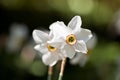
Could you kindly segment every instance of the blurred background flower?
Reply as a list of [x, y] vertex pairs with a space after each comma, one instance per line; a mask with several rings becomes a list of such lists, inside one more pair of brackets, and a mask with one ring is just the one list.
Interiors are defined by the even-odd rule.
[[25, 41], [26, 39], [27, 41], [28, 35], [28, 30], [26, 25], [22, 24], [13, 23], [10, 27], [10, 30], [9, 37], [6, 43], [6, 48], [7, 50], [6, 51], [10, 52], [8, 53], [18, 51], [22, 48], [22, 46]]
[[[48, 31], [50, 24], [56, 21], [64, 21], [66, 25], [72, 17], [76, 15], [80, 15], [82, 19], [82, 26], [83, 28], [87, 28], [89, 29], [97, 35], [97, 44], [92, 50], [90, 54], [86, 64], [85, 63], [84, 67], [79, 67], [78, 65], [74, 66], [69, 63], [69, 58], [68, 60], [65, 71], [63, 80], [119, 80], [120, 78], [120, 62], [119, 64], [120, 58], [120, 5], [120, 0], [110, 0], [112, 1], [106, 0], [0, 0], [0, 28], [1, 26], [0, 36], [0, 80], [8, 80], [6, 79], [13, 80], [46, 80], [47, 78], [47, 67], [44, 65], [39, 57], [40, 56], [32, 47], [36, 44], [31, 39], [32, 35], [32, 31], [37, 28]], [[54, 70], [58, 70], [55, 73], [59, 72], [59, 68], [56, 64]], [[56, 74], [53, 77], [57, 77]]]

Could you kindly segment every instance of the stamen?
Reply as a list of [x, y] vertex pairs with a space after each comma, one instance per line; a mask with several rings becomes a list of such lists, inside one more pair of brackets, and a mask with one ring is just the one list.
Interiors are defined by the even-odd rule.
[[47, 47], [50, 52], [54, 52], [58, 49], [48, 44]]
[[71, 34], [66, 37], [66, 42], [70, 45], [74, 45], [76, 42], [76, 38], [74, 34]]

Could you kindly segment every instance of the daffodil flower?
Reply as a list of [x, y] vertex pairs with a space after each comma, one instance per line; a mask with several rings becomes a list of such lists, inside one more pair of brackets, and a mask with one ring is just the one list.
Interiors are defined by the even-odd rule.
[[50, 66], [54, 66], [57, 62], [59, 60], [63, 59], [64, 57], [65, 56], [61, 53], [61, 49], [56, 48], [47, 43], [47, 41], [51, 38], [52, 38], [52, 33], [50, 33], [51, 36], [49, 37], [50, 36], [46, 33], [42, 31], [38, 30], [34, 30], [33, 33], [33, 38], [37, 44], [34, 48], [36, 50], [40, 52], [41, 54], [42, 52], [42, 60], [44, 63], [45, 64]]
[[87, 54], [77, 53], [76, 53], [75, 57], [70, 60], [70, 62], [72, 65], [76, 65], [79, 64], [82, 68], [88, 60], [89, 58], [89, 56], [92, 50], [95, 46], [97, 42], [97, 38], [95, 34], [93, 34], [93, 37], [89, 40], [88, 40], [86, 44], [88, 49], [88, 53]]
[[64, 46], [64, 48], [62, 52], [67, 56], [70, 58], [71, 58], [75, 55], [75, 51], [76, 52], [88, 53], [87, 52], [86, 42], [92, 37], [91, 31], [90, 30], [81, 28], [82, 21], [81, 20], [80, 16], [76, 16], [71, 19], [71, 20], [68, 24], [68, 26], [67, 26], [62, 22], [60, 22], [58, 21], [50, 25], [50, 29], [53, 34], [53, 38], [49, 41], [48, 42], [48, 43], [57, 48], [58, 48], [58, 44], [62, 44], [60, 45]]

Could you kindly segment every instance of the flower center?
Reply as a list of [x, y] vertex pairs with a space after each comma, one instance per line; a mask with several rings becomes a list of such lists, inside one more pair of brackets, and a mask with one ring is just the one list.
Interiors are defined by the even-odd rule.
[[66, 42], [70, 45], [74, 45], [76, 42], [77, 41], [75, 35], [71, 34], [66, 37]]
[[50, 52], [54, 52], [58, 49], [48, 44], [47, 47]]

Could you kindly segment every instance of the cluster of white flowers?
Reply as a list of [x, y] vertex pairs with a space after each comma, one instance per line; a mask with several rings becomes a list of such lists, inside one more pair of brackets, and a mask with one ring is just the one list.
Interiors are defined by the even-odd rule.
[[83, 53], [87, 53], [87, 50], [86, 43], [92, 36], [91, 32], [90, 30], [81, 28], [82, 20], [81, 22], [81, 18], [80, 16], [76, 16], [72, 18], [70, 22], [69, 22], [67, 26], [63, 23], [65, 22], [59, 21], [55, 22], [52, 24], [51, 24], [49, 28], [50, 30], [49, 34], [46, 33], [42, 31], [38, 30], [34, 30], [33, 33], [33, 38], [37, 44], [34, 48], [36, 50], [40, 52], [41, 54], [42, 52], [42, 59], [45, 64], [50, 66], [54, 66], [57, 62], [58, 61], [68, 57], [68, 58], [72, 59], [75, 56], [76, 52]]

